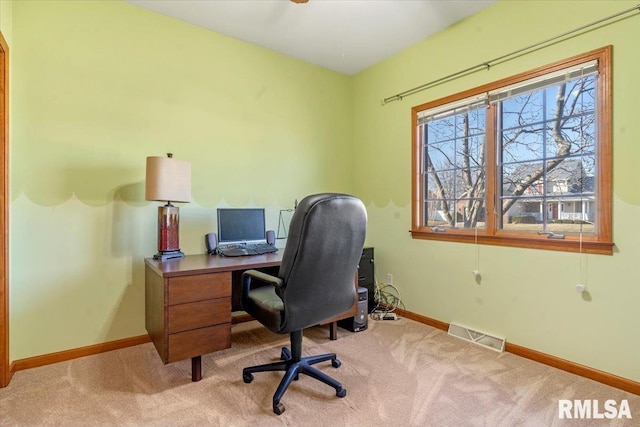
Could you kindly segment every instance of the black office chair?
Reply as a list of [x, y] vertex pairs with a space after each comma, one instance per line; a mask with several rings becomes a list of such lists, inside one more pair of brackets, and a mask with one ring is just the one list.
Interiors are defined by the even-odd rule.
[[[332, 366], [336, 368], [341, 364], [334, 353], [301, 358], [303, 329], [316, 325], [346, 312], [356, 303], [355, 274], [361, 257], [366, 231], [367, 214], [363, 203], [357, 198], [342, 194], [319, 194], [306, 197], [298, 205], [291, 220], [288, 237], [278, 278], [255, 270], [246, 271], [242, 277], [243, 286], [242, 305], [244, 310], [273, 332], [280, 334], [290, 333], [291, 349], [282, 348], [280, 361], [242, 369], [244, 383], [251, 383], [254, 372], [277, 371], [286, 371], [273, 397], [273, 412], [279, 415], [286, 410], [280, 400], [291, 382], [298, 379], [299, 374], [305, 374], [335, 388], [337, 397], [346, 397], [346, 391], [339, 382], [310, 365], [331, 360]], [[273, 285], [252, 288], [255, 281]]]

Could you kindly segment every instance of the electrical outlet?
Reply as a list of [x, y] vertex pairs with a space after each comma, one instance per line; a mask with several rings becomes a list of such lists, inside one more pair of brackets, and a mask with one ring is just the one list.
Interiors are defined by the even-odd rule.
[[386, 280], [387, 284], [392, 285], [393, 283], [393, 274], [389, 273], [387, 273], [387, 278]]

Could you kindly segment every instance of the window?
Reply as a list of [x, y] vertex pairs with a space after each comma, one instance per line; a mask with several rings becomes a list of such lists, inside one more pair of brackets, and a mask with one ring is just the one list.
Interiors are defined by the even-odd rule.
[[413, 144], [413, 195], [412, 236], [418, 238], [606, 254], [612, 254], [611, 209], [611, 46], [594, 51], [452, 96], [412, 108]]

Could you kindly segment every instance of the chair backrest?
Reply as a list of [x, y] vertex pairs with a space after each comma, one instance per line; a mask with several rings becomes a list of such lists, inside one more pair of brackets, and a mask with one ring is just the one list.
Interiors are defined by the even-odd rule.
[[367, 213], [363, 203], [355, 197], [343, 194], [326, 193], [308, 196], [299, 203], [295, 211], [290, 224], [287, 242], [278, 276], [285, 282], [278, 294], [284, 303], [284, 321], [282, 332], [289, 332], [315, 325], [345, 312], [356, 302], [355, 276], [362, 253], [366, 233]]

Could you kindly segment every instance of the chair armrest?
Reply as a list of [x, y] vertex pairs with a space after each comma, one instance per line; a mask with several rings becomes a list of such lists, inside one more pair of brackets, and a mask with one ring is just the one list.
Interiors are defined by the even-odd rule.
[[270, 284], [278, 288], [282, 287], [284, 283], [282, 279], [256, 270], [248, 270], [242, 273], [242, 287], [243, 285], [242, 293], [243, 297], [248, 295], [249, 291], [251, 287], [251, 284], [254, 279], [258, 281], [266, 284]]

